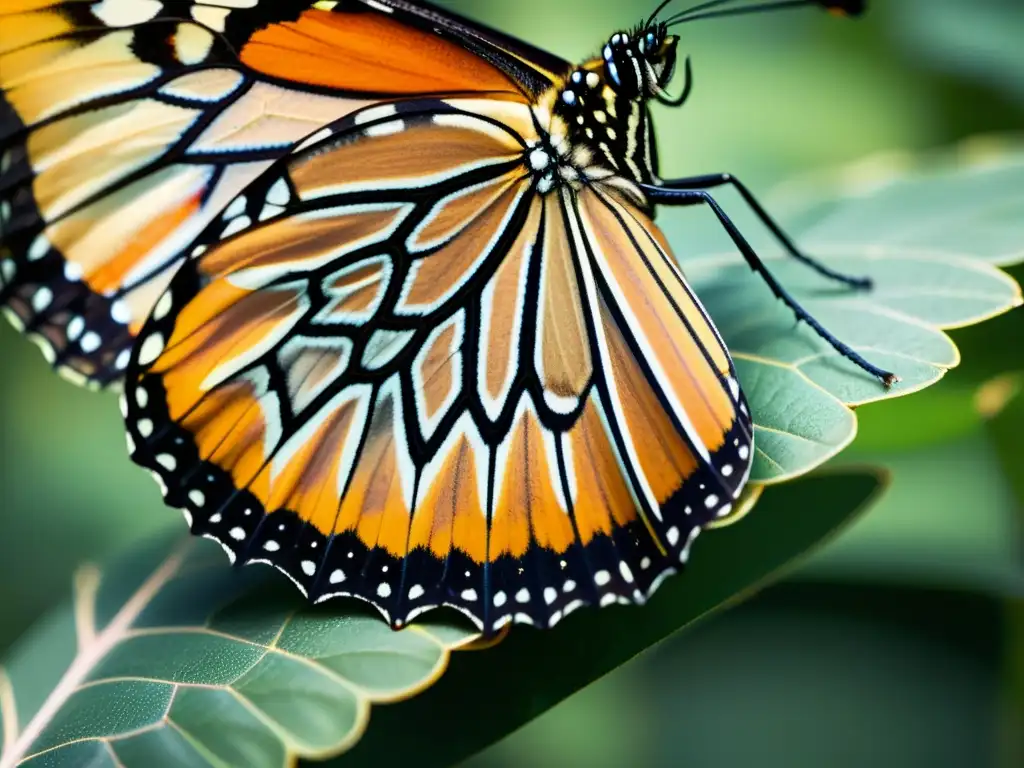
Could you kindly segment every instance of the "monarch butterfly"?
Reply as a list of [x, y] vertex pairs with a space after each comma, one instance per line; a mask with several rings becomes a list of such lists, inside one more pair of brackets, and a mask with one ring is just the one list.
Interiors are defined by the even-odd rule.
[[582, 604], [641, 603], [683, 562], [702, 527], [731, 512], [752, 468], [753, 422], [726, 348], [651, 219], [656, 205], [708, 205], [770, 290], [841, 353], [888, 386], [895, 380], [829, 334], [778, 284], [708, 190], [733, 185], [794, 258], [854, 288], [869, 282], [836, 273], [800, 252], [738, 180], [726, 174], [668, 181], [659, 176], [650, 105], [683, 105], [693, 82], [687, 58], [679, 96], [670, 96], [680, 40], [670, 29], [700, 19], [805, 5], [856, 14], [863, 3], [796, 0], [751, 4], [712, 0], [666, 16], [667, 0], [637, 28], [610, 36], [597, 57], [576, 65], [439, 8], [408, 0], [62, 0], [6, 0], [0, 25], [0, 296], [6, 312], [66, 375], [95, 387], [124, 383], [122, 404], [132, 460], [154, 472], [168, 504], [183, 509], [193, 533], [219, 541], [233, 562], [274, 564], [317, 602], [342, 594], [371, 602], [397, 628], [433, 606], [454, 606], [490, 633], [513, 621], [549, 627]]

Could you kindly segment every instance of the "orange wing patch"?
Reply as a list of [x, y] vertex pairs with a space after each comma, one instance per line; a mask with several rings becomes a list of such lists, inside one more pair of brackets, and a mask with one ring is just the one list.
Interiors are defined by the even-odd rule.
[[[474, 170], [516, 162], [523, 150], [523, 144], [512, 133], [496, 129], [481, 121], [467, 125], [459, 123], [445, 115], [436, 115], [433, 121], [406, 126], [390, 107], [364, 111], [361, 116], [369, 123], [372, 119], [383, 120], [371, 129], [372, 140], [349, 141], [331, 149], [297, 159], [289, 173], [301, 199], [310, 200], [351, 191], [416, 188], [443, 181]], [[409, 146], [417, 146], [417, 162], [409, 162]]]
[[567, 506], [558, 477], [553, 435], [541, 426], [533, 409], [524, 396], [510, 432], [498, 449], [496, 501], [492, 519], [488, 558], [493, 561], [503, 555], [522, 558], [532, 544], [557, 553], [563, 553], [575, 539]]
[[[589, 235], [597, 261], [608, 282], [618, 293], [616, 301], [623, 313], [628, 331], [636, 339], [645, 359], [655, 370], [658, 382], [673, 405], [673, 413], [678, 421], [693, 424], [693, 440], [711, 452], [721, 447], [725, 436], [734, 420], [736, 407], [717, 368], [708, 362], [700, 340], [686, 323], [686, 317], [673, 302], [682, 293], [677, 286], [674, 295], [667, 293], [658, 277], [670, 279], [669, 285], [680, 283], [679, 279], [662, 268], [652, 268], [651, 263], [662, 264], [662, 254], [653, 250], [649, 237], [646, 243], [632, 241], [628, 227], [633, 215], [610, 197], [603, 200], [593, 193], [581, 195], [580, 209], [583, 231]], [[701, 314], [699, 327], [709, 325]], [[695, 307], [690, 310], [690, 318], [700, 313]]]
[[293, 511], [323, 534], [331, 534], [339, 514], [338, 498], [345, 488], [351, 464], [351, 457], [355, 455], [365, 421], [367, 392], [354, 387], [341, 392], [308, 421], [304, 428], [291, 436], [272, 455], [265, 470], [268, 495], [260, 499], [266, 509], [285, 509]]
[[498, 199], [482, 211], [462, 233], [460, 237], [449, 242], [431, 255], [416, 262], [404, 287], [396, 312], [404, 314], [420, 314], [436, 308], [450, 298], [481, 265], [493, 250], [528, 189], [528, 182], [513, 177], [505, 180], [507, 187]]
[[556, 196], [548, 196], [546, 205], [543, 262], [538, 318], [539, 330], [537, 340], [538, 347], [535, 358], [546, 402], [552, 409], [563, 412], [572, 412], [578, 405], [579, 399], [592, 378], [593, 369], [588, 336], [583, 315], [582, 302], [576, 275], [576, 267], [562, 217], [562, 209]]
[[584, 545], [600, 534], [610, 536], [616, 528], [624, 527], [637, 519], [636, 504], [617, 451], [613, 445], [607, 432], [595, 397], [590, 397], [578, 421], [566, 437], [574, 490], [573, 507], [580, 540]]
[[214, 283], [200, 297], [210, 305], [194, 304], [188, 308], [189, 317], [171, 339], [154, 367], [155, 371], [163, 374], [168, 391], [168, 408], [172, 419], [181, 418], [212, 389], [233, 378], [243, 369], [271, 347], [285, 339], [308, 308], [308, 300], [298, 286], [286, 286], [281, 288], [250, 293], [223, 283]]
[[[247, 487], [260, 472], [266, 460], [268, 442], [273, 439], [268, 414], [273, 402], [264, 402], [267, 394], [265, 382], [250, 379], [230, 383], [212, 391], [179, 420], [183, 428], [193, 434], [198, 454], [203, 460], [214, 464], [229, 474], [237, 487]], [[165, 455], [164, 466], [177, 459], [170, 453], [157, 455], [157, 461]]]
[[[405, 556], [409, 533], [414, 479], [402, 434], [401, 403], [397, 391], [393, 388], [384, 392], [378, 399], [367, 432], [366, 441], [352, 475], [348, 490], [341, 499], [337, 522], [333, 529], [335, 533], [354, 532], [367, 550], [378, 547], [398, 558]], [[332, 529], [327, 527], [323, 532], [330, 533]]]
[[539, 230], [543, 203], [538, 199], [533, 199], [525, 224], [483, 293], [482, 302], [482, 327], [478, 353], [483, 375], [478, 378], [478, 395], [486, 412], [491, 419], [496, 419], [504, 408], [517, 373], [519, 345], [526, 313], [527, 297], [527, 277]]
[[364, 13], [345, 14], [312, 9], [303, 12], [297, 21], [276, 24], [255, 33], [241, 51], [241, 61], [258, 72], [283, 79], [350, 92], [404, 95], [448, 93], [468, 91], [518, 93], [516, 84], [484, 59], [445, 39], [402, 24], [384, 14]]
[[410, 548], [421, 547], [430, 551], [435, 557], [445, 560], [454, 548], [465, 554], [475, 563], [482, 563], [486, 554], [487, 528], [484, 506], [486, 495], [486, 472], [487, 456], [472, 426], [464, 420], [454, 428], [451, 436], [424, 472], [423, 491], [417, 499], [410, 543]]
[[[624, 425], [635, 453], [638, 468], [645, 479], [659, 505], [667, 500], [678, 490], [697, 467], [698, 460], [670, 419], [632, 352], [628, 347], [615, 320], [611, 317], [608, 307], [602, 302], [600, 314], [603, 334], [608, 347], [610, 370], [606, 373], [615, 384], [617, 400], [622, 411]], [[720, 431], [718, 439], [723, 439]]]
[[425, 440], [432, 439], [441, 421], [450, 411], [462, 389], [462, 370], [464, 362], [462, 351], [465, 340], [465, 312], [460, 312], [434, 330], [424, 344], [412, 366], [413, 387], [417, 402], [417, 411], [421, 433]]
[[[396, 203], [322, 211], [310, 216], [298, 216], [276, 220], [253, 230], [242, 237], [224, 242], [203, 256], [199, 264], [200, 271], [211, 277], [233, 276], [233, 282], [253, 289], [283, 274], [327, 265], [359, 248], [384, 240], [398, 225], [409, 211], [408, 206]], [[345, 276], [340, 274], [335, 281]]]

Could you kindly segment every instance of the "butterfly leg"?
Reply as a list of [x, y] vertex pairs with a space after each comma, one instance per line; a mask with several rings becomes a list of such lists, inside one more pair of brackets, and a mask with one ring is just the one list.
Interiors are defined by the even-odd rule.
[[[759, 219], [769, 230], [790, 255], [825, 277], [859, 289], [869, 289], [873, 286], [871, 278], [850, 276], [834, 270], [801, 251], [792, 240], [773, 219], [744, 184], [729, 173], [720, 173], [663, 181], [658, 187], [666, 189], [693, 190], [710, 189], [721, 186], [730, 185], [736, 190]], [[651, 188], [644, 188], [649, 193]]]
[[790, 294], [785, 290], [768, 269], [749, 243], [710, 193], [705, 190], [692, 190], [645, 186], [644, 190], [653, 203], [682, 206], [706, 204], [711, 208], [751, 268], [761, 276], [776, 297], [784, 302], [794, 313], [799, 321], [803, 321], [842, 355], [872, 375], [879, 378], [887, 388], [899, 381], [899, 377], [872, 364], [826, 329]]

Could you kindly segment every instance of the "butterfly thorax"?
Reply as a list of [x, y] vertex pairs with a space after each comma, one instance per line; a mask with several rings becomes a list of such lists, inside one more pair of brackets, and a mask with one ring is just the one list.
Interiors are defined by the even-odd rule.
[[631, 33], [617, 33], [609, 38], [600, 56], [582, 63], [538, 99], [538, 120], [546, 129], [545, 146], [535, 149], [528, 157], [532, 169], [538, 176], [538, 190], [546, 192], [560, 185], [578, 185], [588, 180], [615, 179], [627, 186], [654, 183], [657, 178], [657, 154], [652, 121], [648, 106], [651, 97], [671, 77], [676, 38], [665, 39], [657, 29]]

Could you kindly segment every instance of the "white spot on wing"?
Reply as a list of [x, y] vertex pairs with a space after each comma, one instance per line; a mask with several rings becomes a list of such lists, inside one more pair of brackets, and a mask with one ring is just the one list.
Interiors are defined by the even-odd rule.
[[372, 107], [362, 110], [355, 115], [354, 120], [355, 124], [361, 125], [390, 117], [396, 114], [396, 107], [392, 104], [385, 104]]
[[102, 342], [100, 337], [97, 333], [90, 331], [84, 334], [80, 342], [80, 347], [82, 351], [88, 354], [98, 350]]
[[50, 304], [53, 298], [53, 292], [47, 287], [43, 286], [38, 289], [32, 297], [32, 306], [34, 311], [39, 312], [44, 311]]
[[385, 367], [411, 341], [416, 331], [390, 331], [383, 329], [374, 332], [362, 354], [362, 366], [369, 371], [375, 371]]
[[123, 300], [116, 300], [111, 307], [111, 316], [114, 321], [123, 325], [127, 325], [131, 319], [131, 312], [127, 303]]
[[247, 205], [247, 200], [245, 195], [240, 195], [234, 199], [224, 212], [223, 216], [224, 220], [228, 220], [233, 219], [245, 213]]
[[192, 16], [198, 22], [217, 32], [222, 32], [225, 30], [226, 20], [230, 12], [230, 8], [223, 8], [197, 5], [192, 7]]
[[169, 313], [173, 307], [173, 296], [169, 290], [162, 294], [154, 308], [153, 313], [153, 318], [158, 321], [164, 319]]
[[726, 378], [730, 392], [734, 400], [738, 400], [740, 395], [740, 389], [738, 381], [734, 377], [730, 376]]
[[139, 363], [142, 365], [149, 365], [155, 361], [160, 355], [164, 348], [164, 339], [162, 335], [158, 333], [154, 333], [145, 339], [140, 348], [139, 355]]
[[365, 129], [364, 133], [368, 136], [373, 137], [378, 137], [396, 134], [402, 132], [405, 128], [405, 124], [403, 120], [394, 120], [392, 121], [373, 125]]
[[28, 261], [34, 261], [42, 259], [50, 251], [50, 244], [44, 235], [38, 235], [33, 241], [27, 252]]
[[276, 206], [286, 206], [290, 199], [290, 192], [287, 183], [283, 178], [279, 178], [270, 188], [266, 196], [266, 202]]
[[252, 224], [251, 220], [247, 215], [243, 215], [231, 220], [225, 227], [220, 236], [225, 239], [246, 229]]
[[92, 6], [92, 14], [106, 25], [112, 27], [125, 27], [143, 23], [150, 20], [156, 16], [162, 8], [162, 4], [156, 0], [101, 0], [103, 1]]

